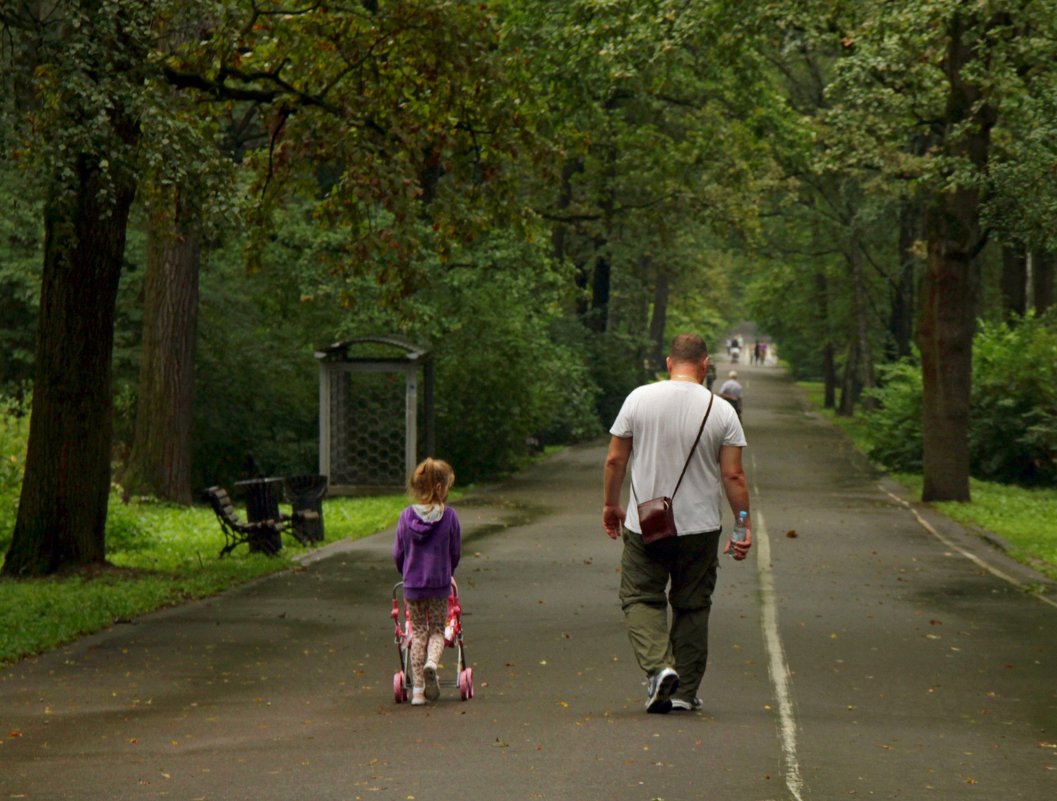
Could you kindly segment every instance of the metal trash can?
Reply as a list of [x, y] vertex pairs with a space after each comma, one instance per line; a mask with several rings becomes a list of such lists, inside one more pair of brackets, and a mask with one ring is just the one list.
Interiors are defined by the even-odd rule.
[[306, 543], [321, 542], [324, 538], [324, 524], [322, 502], [326, 495], [328, 484], [328, 477], [324, 475], [308, 474], [286, 477], [285, 482], [286, 501], [293, 507], [292, 523], [294, 536], [300, 541]]

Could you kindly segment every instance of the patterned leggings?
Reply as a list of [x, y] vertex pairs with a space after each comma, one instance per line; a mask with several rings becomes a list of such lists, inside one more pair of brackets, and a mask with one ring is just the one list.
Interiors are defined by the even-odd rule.
[[408, 600], [406, 604], [410, 614], [412, 638], [411, 647], [411, 660], [414, 688], [424, 688], [424, 667], [427, 660], [439, 663], [445, 646], [444, 637], [447, 609], [447, 598], [431, 598], [418, 600]]

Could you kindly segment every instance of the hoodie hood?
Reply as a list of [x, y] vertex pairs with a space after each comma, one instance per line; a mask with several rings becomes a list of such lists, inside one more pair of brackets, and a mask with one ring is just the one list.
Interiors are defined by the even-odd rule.
[[429, 536], [434, 530], [437, 524], [443, 519], [446, 508], [444, 504], [428, 505], [414, 504], [411, 508], [413, 513], [407, 516], [407, 524], [414, 540], [421, 541]]

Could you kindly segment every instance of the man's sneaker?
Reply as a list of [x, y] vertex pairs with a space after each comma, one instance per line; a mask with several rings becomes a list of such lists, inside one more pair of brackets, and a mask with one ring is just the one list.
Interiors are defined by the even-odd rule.
[[427, 661], [424, 667], [423, 673], [425, 685], [425, 698], [430, 701], [435, 701], [439, 698], [440, 692], [439, 683], [436, 664], [431, 661]]
[[671, 696], [678, 686], [679, 681], [678, 674], [670, 668], [664, 668], [649, 677], [647, 682], [648, 692], [646, 707], [647, 713], [665, 714], [672, 710]]
[[703, 704], [700, 698], [696, 696], [689, 700], [681, 698], [675, 698], [671, 699], [672, 711], [692, 711], [697, 712], [702, 710]]
[[424, 688], [415, 687], [412, 692], [411, 705], [426, 705], [426, 697]]

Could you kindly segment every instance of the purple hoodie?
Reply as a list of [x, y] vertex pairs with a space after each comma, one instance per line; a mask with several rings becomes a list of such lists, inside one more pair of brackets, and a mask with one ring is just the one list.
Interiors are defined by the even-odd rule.
[[404, 585], [403, 593], [406, 600], [449, 597], [452, 575], [459, 562], [461, 553], [461, 530], [458, 516], [451, 507], [445, 506], [442, 511], [436, 507], [430, 509], [412, 504], [402, 512], [397, 525], [393, 551], [393, 556], [397, 570], [402, 573]]

